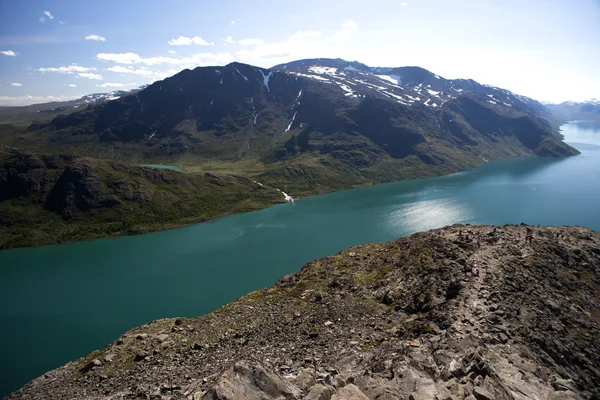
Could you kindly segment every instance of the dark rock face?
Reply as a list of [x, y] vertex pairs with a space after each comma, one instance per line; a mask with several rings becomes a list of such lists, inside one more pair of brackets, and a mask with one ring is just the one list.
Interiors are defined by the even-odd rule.
[[40, 193], [42, 197], [46, 195], [48, 190], [48, 185], [51, 185], [56, 177], [56, 174], [72, 160], [72, 157], [66, 156], [38, 156], [30, 154], [14, 152], [11, 157], [4, 157], [0, 159], [0, 201], [28, 196], [36, 192]]
[[[596, 333], [600, 328], [600, 233], [581, 227], [534, 227], [531, 245], [523, 239], [528, 226], [452, 226], [385, 243], [358, 246], [307, 264], [299, 273], [282, 278], [275, 286], [251, 293], [209, 315], [192, 319], [163, 319], [132, 330], [104, 349], [44, 375], [8, 397], [12, 399], [52, 399], [88, 397], [107, 400], [117, 398], [252, 399], [565, 399], [594, 398], [600, 394], [600, 339]], [[482, 239], [480, 247], [459, 237], [458, 230], [480, 231]]]
[[119, 202], [115, 196], [110, 195], [102, 180], [99, 175], [94, 172], [92, 160], [82, 160], [66, 168], [59, 178], [51, 191], [46, 201], [45, 207], [50, 211], [56, 212], [64, 216], [71, 215], [74, 209], [82, 211], [89, 211], [94, 209], [115, 207]]

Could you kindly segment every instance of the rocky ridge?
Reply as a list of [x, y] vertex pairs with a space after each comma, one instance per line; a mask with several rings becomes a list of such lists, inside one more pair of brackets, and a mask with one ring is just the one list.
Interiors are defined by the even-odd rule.
[[[202, 318], [158, 320], [128, 332], [109, 346], [42, 376], [11, 395], [7, 399], [330, 399], [596, 399], [600, 394], [600, 295], [600, 233], [581, 227], [529, 227], [524, 225], [488, 226], [455, 225], [384, 243], [361, 245], [307, 264], [299, 273], [283, 277], [275, 286], [253, 292]], [[471, 239], [481, 235], [480, 244], [458, 237], [468, 231]], [[526, 228], [534, 230], [532, 244], [525, 243]], [[476, 262], [477, 270], [467, 266]]]

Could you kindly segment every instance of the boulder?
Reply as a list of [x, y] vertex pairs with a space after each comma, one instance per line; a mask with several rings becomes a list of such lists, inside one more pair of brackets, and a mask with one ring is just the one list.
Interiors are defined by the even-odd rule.
[[345, 386], [339, 390], [331, 397], [331, 400], [369, 400], [367, 396], [354, 384], [350, 384]]
[[262, 366], [257, 363], [251, 363], [242, 361], [235, 364], [233, 368], [228, 370], [222, 374], [215, 385], [204, 395], [203, 400], [265, 400], [285, 398], [286, 399], [292, 399], [296, 398], [299, 391], [285, 383], [278, 375], [266, 371]]
[[473, 396], [478, 400], [493, 400], [494, 398], [490, 392], [486, 389], [482, 387], [475, 387], [473, 391]]
[[330, 400], [331, 398], [332, 390], [328, 387], [321, 384], [317, 384], [311, 388], [304, 400]]
[[166, 341], [169, 337], [169, 335], [167, 334], [161, 334], [157, 335], [157, 337], [158, 341], [162, 343], [162, 342]]

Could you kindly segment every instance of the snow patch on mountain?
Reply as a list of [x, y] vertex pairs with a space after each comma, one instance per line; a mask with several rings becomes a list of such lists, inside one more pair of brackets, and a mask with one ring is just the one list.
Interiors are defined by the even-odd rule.
[[328, 82], [329, 82], [329, 79], [321, 77], [322, 76], [309, 74], [297, 73], [293, 73], [298, 76], [306, 77], [321, 81]]
[[396, 99], [397, 101], [398, 102], [405, 105], [409, 105], [403, 97], [399, 96], [389, 92], [385, 91], [381, 92], [384, 93], [389, 96]]
[[337, 68], [314, 65], [308, 68], [308, 72], [312, 72], [319, 74], [336, 75], [337, 69]]
[[389, 82], [395, 85], [399, 85], [400, 80], [399, 80], [397, 76], [385, 75], [374, 75], [377, 77], [382, 80]]
[[345, 95], [346, 96], [359, 97], [357, 96], [356, 96], [354, 90], [353, 91], [350, 87], [345, 84], [338, 81], [335, 82], [346, 92]]
[[294, 114], [292, 119], [290, 123], [284, 132], [285, 133], [289, 131], [290, 130], [295, 119], [297, 114], [297, 110]]
[[263, 82], [266, 87], [269, 93], [270, 91], [269, 84], [269, 80], [272, 75], [272, 72], [269, 72], [266, 76], [261, 69], [259, 71], [263, 77]]
[[234, 68], [238, 73], [239, 74], [242, 76], [245, 81], [249, 81], [247, 77], [240, 72], [235, 66]]

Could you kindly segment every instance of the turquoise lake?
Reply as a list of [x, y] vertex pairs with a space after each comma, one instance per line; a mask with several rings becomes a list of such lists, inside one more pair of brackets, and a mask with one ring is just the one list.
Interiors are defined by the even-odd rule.
[[282, 275], [298, 271], [307, 262], [357, 244], [387, 240], [454, 223], [489, 224], [525, 223], [547, 225], [584, 225], [600, 231], [600, 123], [573, 122], [562, 126], [565, 140], [581, 151], [581, 155], [564, 159], [530, 158], [506, 159], [487, 163], [475, 169], [439, 178], [391, 183], [308, 198], [255, 212], [230, 216], [211, 222], [151, 234], [35, 248], [0, 251], [0, 398], [45, 372], [107, 345], [129, 329], [158, 318], [202, 315], [253, 290], [273, 284]]

